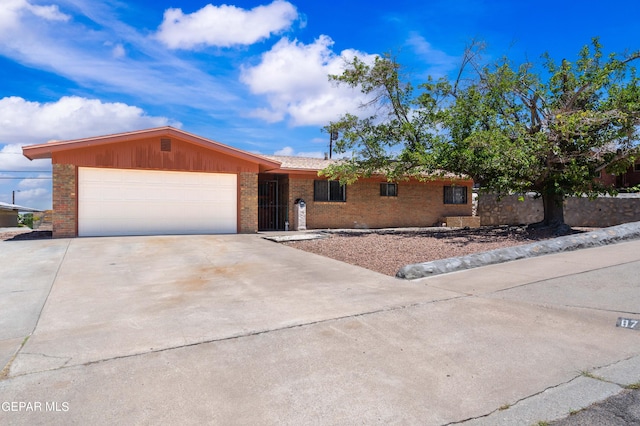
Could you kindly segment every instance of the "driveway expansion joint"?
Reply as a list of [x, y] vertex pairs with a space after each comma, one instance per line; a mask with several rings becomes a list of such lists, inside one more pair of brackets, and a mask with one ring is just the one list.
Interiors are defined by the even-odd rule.
[[[588, 306], [565, 304], [558, 304], [550, 302], [529, 302], [522, 300], [520, 300], [521, 303], [525, 303], [530, 306], [538, 306], [544, 308], [558, 308], [577, 309], [581, 309], [590, 311], [610, 313], [621, 314], [636, 315], [640, 315], [640, 312], [628, 311], [612, 309], [601, 308], [592, 306]], [[495, 293], [486, 293], [488, 294], [477, 295], [473, 295], [474, 297], [487, 299], [488, 300], [496, 300], [496, 299], [488, 297]], [[500, 298], [498, 300], [509, 300]]]
[[43, 302], [32, 330], [24, 339], [22, 343], [4, 367], [0, 371], [0, 381], [5, 380], [11, 377], [17, 377], [15, 376], [10, 376], [10, 372], [11, 366], [37, 328], [41, 318], [43, 310], [47, 303], [63, 263], [67, 255], [72, 239], [68, 239], [63, 255], [61, 257], [50, 285], [46, 296]]
[[[84, 362], [84, 363], [68, 365], [72, 358], [70, 358], [62, 365], [56, 368], [27, 372], [7, 377], [8, 379], [23, 376], [81, 366], [85, 366], [123, 359], [127, 359], [150, 354], [165, 352], [214, 343], [234, 340], [267, 334], [273, 332], [277, 332], [334, 322], [352, 318], [364, 317], [381, 313], [397, 311], [424, 306], [436, 303], [466, 298], [468, 296], [457, 296], [424, 302], [420, 302], [404, 305], [393, 306], [365, 312], [314, 321], [265, 330], [259, 330], [247, 333], [189, 343], [141, 352], [117, 356]], [[58, 357], [37, 353], [23, 353], [26, 355], [40, 355], [52, 358], [67, 359], [64, 357]]]
[[570, 277], [578, 276], [591, 273], [597, 271], [601, 271], [619, 266], [630, 265], [639, 261], [637, 260], [632, 260], [632, 261], [616, 263], [615, 265], [609, 265], [586, 270], [578, 272], [563, 274], [559, 274], [551, 278], [546, 278], [538, 279], [534, 281], [528, 282], [523, 283], [509, 287], [495, 290], [491, 292], [485, 294], [493, 294], [508, 291], [519, 288], [523, 288], [529, 286], [543, 283], [549, 281], [563, 278]]
[[[586, 376], [582, 372], [580, 374], [573, 378], [555, 385], [549, 386], [542, 390], [521, 398], [512, 403], [509, 403], [509, 407], [506, 410], [501, 407], [499, 407], [486, 414], [481, 415], [453, 422], [447, 423], [441, 426], [447, 426], [461, 424], [472, 421], [480, 419], [489, 417], [493, 414], [515, 408], [518, 404], [540, 395], [550, 390], [558, 388], [565, 385], [569, 384], [578, 379], [582, 377], [588, 378], [592, 380], [598, 380], [598, 379]], [[620, 386], [620, 385], [614, 383], [608, 382], [609, 383]], [[624, 391], [624, 387], [621, 387], [621, 391]]]
[[47, 294], [43, 303], [32, 331], [29, 336], [33, 334], [37, 328], [41, 318], [43, 310], [47, 303], [51, 294], [53, 287], [54, 286], [65, 259], [67, 255], [69, 248], [73, 239], [69, 239], [67, 243], [63, 254], [60, 259], [59, 263], [52, 280]]

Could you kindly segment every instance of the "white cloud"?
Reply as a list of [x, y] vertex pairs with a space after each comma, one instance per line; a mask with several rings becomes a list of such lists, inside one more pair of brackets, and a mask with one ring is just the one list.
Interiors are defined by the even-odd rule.
[[243, 9], [229, 5], [214, 6], [210, 4], [191, 14], [184, 14], [181, 9], [167, 9], [164, 14], [164, 19], [157, 34], [158, 39], [172, 49], [191, 49], [200, 45], [226, 47], [237, 45], [248, 45], [252, 44], [288, 29], [298, 16], [295, 6], [286, 1], [277, 0], [266, 6], [258, 6], [250, 10]]
[[282, 121], [288, 115], [291, 125], [323, 125], [348, 111], [354, 112], [363, 100], [359, 91], [343, 86], [336, 86], [328, 80], [328, 74], [341, 74], [344, 68], [345, 61], [357, 56], [365, 62], [372, 62], [376, 56], [352, 50], [344, 50], [338, 55], [332, 51], [333, 41], [327, 36], [323, 35], [309, 45], [283, 38], [269, 51], [264, 53], [259, 64], [255, 66], [242, 68], [241, 81], [249, 86], [252, 93], [266, 96], [270, 108], [260, 108], [253, 111], [251, 115], [271, 122]]
[[[38, 171], [49, 170], [51, 167], [51, 160], [48, 159], [31, 161], [22, 155], [22, 144], [9, 144], [0, 147], [0, 170], [5, 171]], [[8, 175], [7, 176], [13, 177], [16, 175]]]
[[294, 154], [294, 150], [292, 147], [288, 146], [274, 152], [274, 155], [287, 156], [293, 156]]
[[25, 190], [21, 190], [15, 193], [15, 204], [23, 206], [38, 209], [51, 209], [52, 205], [51, 180], [44, 180], [44, 181], [48, 187], [33, 188]]
[[28, 0], [3, 0], [0, 10], [0, 34], [9, 32], [9, 31], [19, 27], [21, 18], [28, 13], [48, 21], [68, 21], [71, 17], [59, 11], [58, 5], [39, 6], [30, 4]]
[[415, 32], [412, 32], [406, 43], [413, 50], [417, 57], [421, 58], [427, 67], [424, 74], [433, 76], [437, 78], [445, 75], [452, 70], [459, 66], [460, 59], [459, 57], [451, 56], [440, 50], [435, 49], [424, 37]]
[[[67, 17], [55, 8], [35, 9], [25, 0], [7, 0], [9, 4], [0, 6], [0, 54], [20, 64], [50, 72], [69, 79], [86, 89], [124, 93], [129, 96], [138, 97], [148, 103], [163, 105], [170, 99], [173, 105], [186, 106], [210, 111], [219, 109], [230, 110], [238, 99], [233, 90], [234, 82], [221, 82], [219, 76], [210, 75], [196, 64], [177, 57], [138, 29], [121, 22], [111, 7], [103, 2], [80, 0], [60, 0], [81, 18], [60, 22]], [[85, 19], [90, 21], [90, 28], [84, 24]]]
[[60, 12], [58, 5], [39, 6], [35, 5], [31, 5], [27, 3], [28, 5], [28, 10], [35, 15], [46, 20], [53, 21], [62, 21], [62, 22], [70, 20], [71, 18], [70, 16]]
[[283, 156], [295, 156], [302, 157], [323, 158], [325, 153], [318, 151], [300, 152], [296, 152], [295, 149], [289, 146], [283, 148], [274, 152], [274, 155]]
[[22, 155], [22, 148], [20, 144], [12, 144], [10, 145], [0, 145], [0, 171], [14, 172], [12, 173], [0, 173], [4, 179], [0, 180], [0, 201], [11, 203], [12, 199], [12, 191], [15, 191], [15, 200], [17, 204], [29, 207], [45, 209], [51, 208], [51, 179], [19, 179], [22, 177], [31, 176], [51, 178], [51, 160], [47, 159], [30, 161]]
[[22, 180], [18, 183], [18, 187], [21, 188], [21, 192], [25, 192], [30, 189], [43, 187], [51, 185], [51, 174], [45, 174], [41, 173], [39, 174], [34, 174], [34, 178], [27, 178]]
[[269, 123], [274, 123], [282, 121], [285, 117], [285, 110], [272, 110], [268, 108], [257, 108], [253, 110], [248, 114], [252, 117], [261, 119]]
[[125, 57], [126, 53], [126, 52], [122, 44], [116, 44], [112, 50], [112, 56], [117, 59]]
[[99, 100], [73, 96], [62, 98], [55, 102], [47, 103], [31, 102], [19, 97], [8, 97], [0, 99], [0, 143], [14, 143], [18, 142], [24, 145], [45, 142], [51, 139], [72, 139], [119, 132], [137, 129], [170, 125], [178, 128], [181, 123], [175, 123], [164, 117], [149, 116], [140, 108], [122, 103], [106, 103]]

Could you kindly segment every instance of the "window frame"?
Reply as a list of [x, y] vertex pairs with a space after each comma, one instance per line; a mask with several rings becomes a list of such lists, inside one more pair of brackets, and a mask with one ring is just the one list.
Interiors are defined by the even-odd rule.
[[[398, 185], [397, 183], [389, 182], [381, 182], [380, 185], [380, 196], [383, 197], [398, 197]], [[389, 187], [395, 188], [394, 189], [392, 194], [389, 193]]]
[[[443, 188], [443, 204], [448, 205], [464, 205], [468, 204], [468, 190], [467, 186], [457, 185], [444, 185]], [[462, 201], [460, 202], [457, 201], [456, 190], [460, 190], [462, 193]], [[448, 197], [448, 190], [450, 193]]]
[[[314, 180], [314, 202], [346, 202], [346, 185], [341, 185], [339, 181], [333, 180]], [[321, 185], [326, 184], [326, 192], [322, 193], [318, 193], [320, 192], [318, 188]]]

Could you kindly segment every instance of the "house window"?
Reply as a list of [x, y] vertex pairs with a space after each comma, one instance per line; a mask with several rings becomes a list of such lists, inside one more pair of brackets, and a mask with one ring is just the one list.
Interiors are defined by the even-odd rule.
[[634, 163], [634, 171], [636, 172], [640, 172], [640, 163], [636, 163], [635, 165]]
[[316, 180], [314, 183], [314, 201], [346, 202], [346, 190], [345, 185], [341, 185], [339, 181], [335, 181]]
[[397, 197], [398, 192], [397, 191], [397, 184], [395, 183], [381, 183], [380, 186], [380, 196], [393, 197]]
[[444, 186], [444, 204], [467, 204], [467, 186]]

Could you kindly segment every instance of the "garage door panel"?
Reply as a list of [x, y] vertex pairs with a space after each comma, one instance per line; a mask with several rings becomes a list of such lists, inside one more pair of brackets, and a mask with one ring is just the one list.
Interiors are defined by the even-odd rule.
[[79, 168], [78, 177], [78, 230], [80, 236], [218, 233], [237, 233], [237, 176], [233, 174], [152, 171], [88, 168]]

